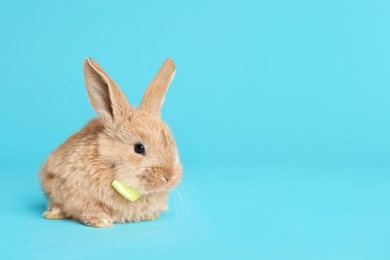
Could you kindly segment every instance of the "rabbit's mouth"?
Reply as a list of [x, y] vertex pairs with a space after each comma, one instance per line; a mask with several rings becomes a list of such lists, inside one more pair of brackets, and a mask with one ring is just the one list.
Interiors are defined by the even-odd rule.
[[161, 191], [168, 191], [172, 189], [181, 182], [182, 167], [180, 166], [177, 167], [152, 167], [146, 170], [146, 173], [142, 177], [142, 183], [145, 189], [150, 192]]

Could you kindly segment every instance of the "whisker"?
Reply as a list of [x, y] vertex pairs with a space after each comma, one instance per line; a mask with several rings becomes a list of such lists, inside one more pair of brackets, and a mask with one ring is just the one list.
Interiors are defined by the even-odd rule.
[[180, 220], [179, 212], [179, 208], [178, 210], [179, 206], [177, 201], [177, 199], [178, 201], [177, 196], [172, 196], [174, 199], [175, 208], [175, 212], [176, 220]]
[[182, 218], [183, 204], [180, 192], [178, 191], [180, 190], [175, 189], [176, 195], [177, 193], [177, 198], [179, 202], [178, 205], [179, 203], [177, 210], [179, 221], [180, 225], [182, 222]]
[[180, 220], [182, 220], [183, 212], [183, 204], [180, 192], [177, 188], [176, 191], [179, 201], [180, 207], [179, 213], [180, 217]]
[[188, 212], [186, 213], [191, 214], [192, 212], [192, 204], [188, 194], [185, 189], [184, 186], [180, 186], [181, 192], [183, 196], [184, 194], [183, 199], [185, 201], [187, 201], [186, 205], [187, 203], [188, 207], [187, 205]]
[[191, 211], [189, 206], [187, 202], [183, 196], [182, 194], [183, 188], [184, 187], [179, 187], [178, 189], [178, 193], [182, 202], [183, 203], [185, 212], [187, 215], [190, 214]]

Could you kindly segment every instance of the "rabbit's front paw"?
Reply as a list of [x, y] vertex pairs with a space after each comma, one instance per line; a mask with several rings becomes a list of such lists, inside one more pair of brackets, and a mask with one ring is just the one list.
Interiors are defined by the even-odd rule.
[[80, 221], [84, 223], [85, 225], [98, 228], [103, 228], [112, 227], [112, 222], [110, 218], [105, 214], [100, 214], [96, 213], [94, 214], [82, 214], [80, 218]]
[[154, 220], [160, 217], [160, 214], [159, 213], [155, 213], [147, 216], [145, 216], [147, 217], [143, 220], [150, 221]]
[[65, 218], [65, 217], [59, 208], [55, 207], [50, 210], [45, 211], [42, 216], [46, 218], [47, 219], [54, 220], [61, 219]]

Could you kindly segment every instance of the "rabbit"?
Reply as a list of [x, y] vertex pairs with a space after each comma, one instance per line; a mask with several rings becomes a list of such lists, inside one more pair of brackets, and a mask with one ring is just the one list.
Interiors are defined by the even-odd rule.
[[[92, 58], [86, 58], [83, 65], [85, 84], [91, 105], [99, 116], [93, 119], [50, 154], [40, 171], [40, 179], [42, 188], [48, 200], [48, 208], [42, 215], [47, 219], [71, 219], [79, 221], [88, 226], [101, 228], [110, 227], [115, 223], [134, 222], [148, 220], [153, 220], [159, 217], [161, 212], [168, 209], [167, 202], [169, 192], [181, 182], [182, 169], [176, 144], [168, 127], [162, 120], [160, 116], [160, 111], [164, 101], [165, 94], [175, 74], [175, 64], [171, 59], [167, 58], [156, 75], [147, 88], [138, 109], [130, 106], [123, 92], [101, 67]], [[127, 200], [116, 191], [111, 185], [114, 179], [119, 179], [128, 186], [138, 190], [141, 195], [139, 199], [133, 202]]]

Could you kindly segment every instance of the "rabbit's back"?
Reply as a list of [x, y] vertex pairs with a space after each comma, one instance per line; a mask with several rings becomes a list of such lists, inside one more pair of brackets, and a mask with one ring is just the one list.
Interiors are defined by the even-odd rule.
[[[80, 131], [70, 137], [51, 154], [41, 169], [40, 176], [41, 181], [44, 192], [50, 197], [52, 206], [60, 206], [65, 212], [69, 212], [66, 217], [71, 217], [71, 212], [82, 208], [84, 203], [90, 203], [94, 195], [98, 197], [100, 193], [104, 192], [101, 187], [105, 187], [110, 180], [106, 180], [110, 173], [110, 169], [99, 161], [97, 139], [99, 135], [104, 129], [101, 119], [97, 118], [91, 121]], [[69, 207], [68, 211], [65, 208]]]

